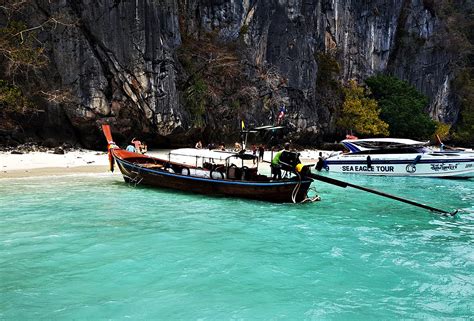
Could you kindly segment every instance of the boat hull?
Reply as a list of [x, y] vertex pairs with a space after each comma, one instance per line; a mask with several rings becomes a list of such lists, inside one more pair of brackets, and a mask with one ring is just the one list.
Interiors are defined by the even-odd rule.
[[301, 185], [297, 180], [286, 180], [266, 182], [233, 180], [225, 179], [216, 179], [201, 177], [197, 177], [169, 172], [165, 170], [157, 170], [145, 168], [137, 164], [116, 157], [115, 159], [120, 170], [126, 182], [142, 185], [183, 191], [192, 193], [221, 196], [227, 196], [259, 200], [279, 203], [292, 202], [292, 195], [296, 188], [297, 190], [295, 201], [300, 202], [306, 198], [308, 190], [312, 181], [307, 179], [301, 181]]
[[450, 154], [406, 154], [401, 157], [396, 155], [387, 154], [371, 155], [369, 160], [367, 159], [368, 155], [359, 155], [355, 154], [349, 154], [337, 155], [326, 160], [326, 169], [331, 172], [346, 173], [369, 175], [392, 176], [434, 177], [455, 178], [474, 178], [474, 154], [460, 154], [456, 155]]

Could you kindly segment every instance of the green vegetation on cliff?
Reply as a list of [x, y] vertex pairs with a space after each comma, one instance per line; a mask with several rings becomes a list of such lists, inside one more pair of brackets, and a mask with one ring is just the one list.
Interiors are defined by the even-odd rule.
[[406, 82], [390, 76], [378, 75], [366, 79], [366, 83], [369, 87], [373, 96], [378, 102], [381, 109], [381, 119], [389, 124], [390, 134], [394, 137], [420, 139], [429, 139], [434, 133], [436, 128], [436, 124], [424, 111], [428, 104], [428, 98], [416, 90], [417, 89]]
[[239, 119], [239, 111], [234, 108], [234, 101], [239, 100], [244, 78], [239, 63], [239, 58], [234, 44], [221, 44], [216, 39], [216, 35], [212, 33], [204, 33], [199, 41], [191, 37], [184, 36], [182, 44], [178, 51], [178, 57], [181, 64], [184, 69], [183, 80], [180, 85], [180, 89], [183, 94], [183, 104], [189, 114], [191, 127], [204, 131], [208, 128], [212, 128], [213, 135], [219, 136], [214, 130], [220, 122], [236, 123], [234, 119]]
[[459, 88], [458, 91], [459, 99], [462, 107], [458, 124], [454, 133], [453, 137], [456, 142], [464, 145], [465, 144], [472, 146], [474, 145], [474, 78], [471, 70], [471, 75], [467, 71], [458, 75], [455, 81], [455, 85]]
[[2, 73], [10, 75], [13, 74], [23, 73], [46, 66], [48, 62], [48, 58], [44, 53], [44, 49], [38, 39], [35, 31], [29, 31], [28, 27], [21, 21], [10, 20], [5, 27], [0, 28], [0, 53], [2, 60]]
[[455, 97], [455, 101], [459, 106], [460, 113], [458, 121], [451, 129], [451, 137], [455, 144], [474, 146], [474, 37], [474, 2], [470, 0], [423, 0], [424, 5], [439, 17], [444, 23], [446, 27], [446, 33], [444, 37], [440, 37], [441, 46], [445, 48], [453, 57], [452, 62], [455, 77], [452, 82]]
[[24, 112], [28, 110], [32, 107], [32, 103], [25, 97], [20, 88], [7, 82], [3, 80], [0, 80], [0, 107], [2, 112]]
[[353, 132], [360, 135], [381, 136], [389, 136], [388, 124], [383, 121], [379, 118], [380, 110], [376, 100], [368, 97], [366, 90], [364, 87], [359, 86], [355, 80], [351, 80], [343, 90], [345, 97], [342, 107], [342, 113], [337, 122], [340, 127], [348, 132]]

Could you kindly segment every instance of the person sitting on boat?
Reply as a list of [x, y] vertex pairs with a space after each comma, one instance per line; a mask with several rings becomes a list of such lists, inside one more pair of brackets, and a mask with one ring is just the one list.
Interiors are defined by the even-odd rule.
[[195, 147], [197, 149], [202, 149], [202, 143], [200, 139], [196, 144]]
[[147, 152], [147, 145], [144, 143], [143, 142], [140, 146], [140, 151], [143, 155], [144, 154]]
[[238, 152], [242, 150], [242, 147], [240, 143], [236, 142], [234, 145], [234, 152]]
[[135, 150], [135, 152], [141, 152], [141, 148], [142, 144], [141, 141], [140, 141], [135, 138], [134, 137], [131, 141], [131, 142], [134, 146]]
[[133, 152], [135, 153], [136, 151], [135, 147], [131, 144], [130, 144], [126, 147], [126, 151]]

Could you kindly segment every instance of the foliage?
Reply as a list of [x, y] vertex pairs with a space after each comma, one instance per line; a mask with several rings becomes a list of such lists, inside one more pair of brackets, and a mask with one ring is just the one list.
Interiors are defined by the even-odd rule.
[[[251, 105], [251, 101], [257, 101], [261, 99], [248, 78], [244, 73], [244, 66], [241, 62], [241, 57], [236, 43], [221, 43], [215, 33], [208, 33], [202, 32], [198, 39], [188, 35], [183, 35], [183, 41], [181, 46], [178, 50], [178, 58], [183, 68], [183, 77], [179, 84], [179, 90], [184, 93], [184, 103], [189, 113], [193, 126], [200, 129], [214, 128], [216, 123], [229, 122], [240, 118], [241, 111]], [[212, 133], [217, 135], [213, 129]]]
[[249, 30], [249, 26], [247, 24], [243, 24], [245, 25], [242, 25], [241, 30], [240, 28], [239, 35], [242, 36], [243, 36], [247, 34]]
[[232, 101], [230, 105], [231, 105], [232, 108], [236, 110], [240, 110], [241, 106], [240, 100], [238, 99], [233, 101]]
[[339, 84], [337, 83], [336, 78], [340, 71], [340, 66], [336, 59], [329, 54], [323, 52], [319, 52], [315, 54], [315, 58], [317, 62], [318, 66], [317, 84], [320, 86], [325, 84], [329, 84], [332, 88], [338, 87]]
[[193, 122], [195, 126], [200, 127], [204, 126], [204, 117], [206, 110], [205, 106], [206, 106], [207, 97], [208, 91], [208, 87], [205, 83], [201, 78], [198, 78], [185, 90], [186, 104], [193, 118]]
[[[319, 119], [327, 124], [327, 132], [337, 132], [338, 120], [341, 116], [341, 111], [344, 99], [343, 87], [340, 78], [341, 67], [335, 57], [329, 53], [323, 52], [316, 52], [314, 56], [318, 69], [315, 87], [315, 103], [321, 110], [325, 110], [326, 115]], [[324, 139], [332, 140], [335, 137], [324, 137]]]
[[36, 32], [24, 32], [27, 30], [27, 26], [23, 22], [11, 20], [5, 27], [0, 28], [0, 55], [4, 58], [7, 63], [7, 73], [26, 72], [30, 69], [34, 69], [41, 68], [47, 65], [48, 59], [44, 53], [44, 49], [36, 38]]
[[456, 127], [453, 137], [456, 142], [460, 144], [474, 146], [474, 77], [467, 72], [463, 72], [457, 77], [455, 81], [455, 86], [459, 89], [457, 89], [461, 106], [461, 111], [460, 118]]
[[451, 126], [450, 124], [447, 124], [439, 122], [434, 122], [436, 123], [436, 127], [435, 134], [437, 136], [443, 141], [449, 138]]
[[0, 112], [24, 112], [31, 108], [32, 104], [23, 94], [20, 88], [16, 86], [10, 84], [4, 80], [0, 80]]
[[436, 127], [435, 122], [423, 111], [428, 104], [428, 98], [416, 90], [417, 89], [406, 82], [390, 76], [378, 75], [366, 79], [366, 83], [369, 87], [373, 96], [377, 101], [382, 110], [381, 115], [381, 119], [389, 124], [391, 135], [395, 137], [421, 139], [425, 139], [429, 138], [434, 134]]
[[389, 136], [388, 124], [383, 121], [379, 118], [380, 110], [376, 100], [367, 97], [366, 91], [363, 87], [359, 86], [355, 80], [351, 80], [345, 88], [343, 89], [345, 97], [342, 108], [342, 114], [337, 123], [343, 129], [347, 131], [353, 131], [358, 134], [364, 135]]
[[460, 107], [460, 112], [458, 121], [451, 129], [452, 133], [451, 137], [457, 144], [474, 146], [474, 50], [474, 19], [472, 19], [474, 12], [474, 2], [463, 0], [433, 0], [429, 1], [425, 0], [424, 5], [437, 15], [443, 22], [448, 33], [447, 35], [439, 37], [441, 46], [453, 57], [452, 62], [452, 66], [455, 76], [453, 83], [454, 92], [456, 96], [456, 100]]

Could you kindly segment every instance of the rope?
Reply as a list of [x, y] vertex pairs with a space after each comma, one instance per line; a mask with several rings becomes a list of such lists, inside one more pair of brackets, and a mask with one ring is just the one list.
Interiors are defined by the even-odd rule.
[[[299, 203], [301, 203], [314, 202], [322, 200], [320, 196], [316, 194], [315, 196], [311, 197], [307, 197]], [[310, 190], [316, 193], [317, 193], [317, 190], [313, 187], [308, 190]]]
[[[296, 197], [299, 191], [302, 184], [302, 179], [301, 175], [297, 172], [294, 173], [298, 176], [298, 183], [295, 187], [292, 192], [292, 199], [293, 203], [297, 203], [296, 201]], [[301, 201], [298, 203], [304, 203], [320, 201], [321, 199], [321, 197], [320, 196], [316, 194], [315, 196], [311, 197], [308, 197], [308, 193], [307, 192], [305, 198]], [[309, 188], [308, 191], [310, 190], [315, 192], [316, 193], [317, 193], [317, 190], [313, 187], [311, 188]]]
[[296, 174], [298, 177], [298, 183], [295, 187], [292, 192], [292, 199], [293, 203], [297, 203], [296, 201], [296, 197], [300, 189], [301, 185], [301, 176], [297, 171]]
[[133, 172], [133, 171], [131, 172], [136, 174], [136, 176], [134, 177], [126, 176], [129, 180], [129, 186], [132, 186], [133, 183], [133, 187], [135, 187], [141, 183], [143, 179], [143, 177], [141, 177], [139, 172]]

